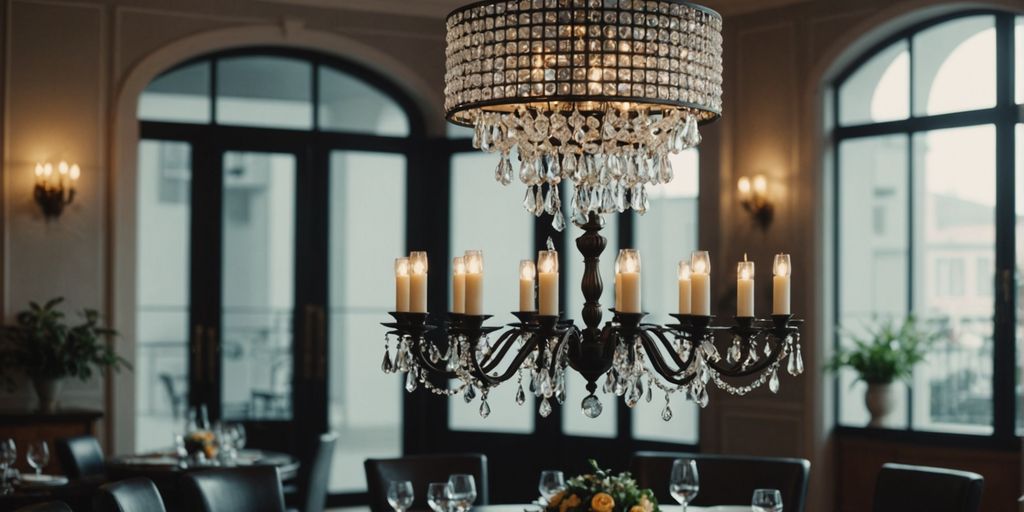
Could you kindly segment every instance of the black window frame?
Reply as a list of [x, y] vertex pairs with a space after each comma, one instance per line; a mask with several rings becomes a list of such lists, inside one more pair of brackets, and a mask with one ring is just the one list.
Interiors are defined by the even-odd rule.
[[[841, 164], [838, 148], [843, 141], [873, 136], [900, 135], [907, 137], [907, 174], [911, 184], [908, 208], [909, 265], [913, 265], [913, 224], [914, 134], [938, 129], [988, 125], [995, 126], [996, 177], [994, 303], [993, 334], [993, 377], [992, 381], [993, 431], [991, 435], [913, 430], [913, 386], [907, 388], [908, 419], [906, 428], [884, 429], [839, 425], [840, 403], [845, 392], [838, 375], [833, 378], [833, 416], [837, 433], [903, 442], [918, 442], [937, 445], [1020, 450], [1020, 438], [1016, 431], [1017, 404], [1016, 333], [1017, 278], [1016, 274], [1015, 151], [1015, 126], [1024, 122], [1024, 105], [1015, 103], [1015, 60], [1014, 33], [1017, 20], [1024, 13], [991, 9], [973, 9], [957, 11], [912, 25], [890, 36], [867, 50], [843, 69], [828, 86], [830, 94], [826, 103], [832, 124], [828, 143], [832, 177], [832, 259], [833, 271], [832, 312], [837, 322], [841, 317], [840, 265], [841, 199], [840, 180]], [[914, 111], [913, 37], [920, 32], [953, 20], [980, 15], [994, 16], [996, 35], [996, 105], [990, 108], [931, 115], [917, 115]], [[906, 41], [910, 64], [908, 117], [901, 120], [840, 125], [840, 88], [864, 63], [899, 41]], [[914, 308], [914, 272], [908, 272], [908, 312]], [[842, 338], [835, 328], [831, 348], [838, 350]]]

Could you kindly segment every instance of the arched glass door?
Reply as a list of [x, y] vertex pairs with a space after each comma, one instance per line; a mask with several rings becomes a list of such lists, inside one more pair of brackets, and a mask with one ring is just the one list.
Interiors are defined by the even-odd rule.
[[207, 405], [214, 419], [245, 422], [252, 444], [303, 454], [323, 430], [341, 432], [330, 484], [331, 493], [358, 494], [365, 490], [362, 459], [402, 453], [402, 383], [362, 363], [377, 358], [375, 325], [389, 308], [390, 259], [380, 256], [407, 251], [406, 175], [422, 145], [422, 121], [403, 94], [368, 71], [321, 56], [293, 50], [254, 49], [215, 54], [186, 62], [155, 79], [139, 99], [140, 135], [138, 171], [138, 254], [136, 450], [164, 448], [183, 427], [188, 406]]

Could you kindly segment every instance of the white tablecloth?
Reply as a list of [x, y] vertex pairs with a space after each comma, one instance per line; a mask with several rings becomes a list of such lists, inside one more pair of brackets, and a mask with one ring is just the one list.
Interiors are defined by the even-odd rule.
[[[471, 512], [513, 512], [538, 511], [539, 507], [534, 504], [509, 504], [505, 505], [491, 505], [474, 507]], [[693, 506], [689, 506], [686, 512], [750, 512], [750, 506], [743, 506], [728, 505], [724, 506], [703, 507]], [[661, 505], [659, 508], [664, 512], [682, 512], [682, 507], [678, 505]]]

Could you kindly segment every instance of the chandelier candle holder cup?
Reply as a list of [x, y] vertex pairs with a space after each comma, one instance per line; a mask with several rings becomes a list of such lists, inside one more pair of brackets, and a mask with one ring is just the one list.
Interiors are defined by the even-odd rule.
[[[803, 372], [798, 321], [789, 310], [791, 269], [788, 254], [775, 257], [772, 317], [757, 319], [754, 310], [754, 265], [745, 259], [737, 267], [738, 308], [732, 325], [717, 324], [711, 312], [711, 269], [709, 253], [700, 250], [678, 266], [679, 311], [670, 325], [645, 324], [641, 292], [641, 258], [635, 249], [622, 249], [616, 261], [613, 319], [602, 324], [600, 257], [606, 247], [602, 215], [649, 209], [647, 187], [672, 181], [671, 155], [700, 144], [699, 125], [716, 120], [722, 113], [722, 18], [711, 9], [679, 0], [483, 0], [453, 11], [446, 20], [445, 116], [451, 123], [474, 128], [473, 146], [499, 155], [494, 177], [505, 186], [517, 178], [527, 187], [523, 205], [533, 215], [551, 214], [556, 231], [566, 227], [559, 192], [561, 182], [572, 183], [569, 219], [585, 232], [575, 243], [584, 260], [582, 326], [561, 316], [558, 301], [559, 256], [550, 240], [535, 262], [523, 261], [519, 268], [519, 310], [507, 328], [488, 326], [483, 304], [483, 253], [473, 250], [453, 262], [453, 306], [445, 318], [410, 308], [408, 282], [415, 273], [414, 261], [421, 261], [425, 288], [426, 256], [396, 259], [396, 309], [386, 327], [383, 372], [405, 372], [405, 387], [410, 393], [421, 386], [442, 397], [461, 395], [467, 403], [479, 397], [481, 417], [491, 414], [488, 396], [492, 388], [516, 378], [516, 404], [524, 405], [527, 390], [539, 399], [539, 412], [544, 417], [565, 400], [566, 372], [578, 372], [587, 381], [581, 412], [594, 419], [604, 409], [596, 391], [621, 396], [629, 407], [651, 399], [656, 388], [664, 393], [663, 420], [671, 420], [670, 396], [678, 393], [704, 407], [708, 404], [708, 386], [713, 385], [739, 396], [765, 384], [777, 393], [781, 364], [794, 376]], [[723, 337], [732, 337], [723, 359], [716, 345]], [[435, 385], [453, 379], [458, 385]]]
[[81, 170], [78, 164], [69, 164], [62, 160], [55, 166], [48, 162], [36, 164], [34, 168], [35, 183], [34, 188], [34, 200], [40, 207], [46, 219], [51, 220], [60, 217], [65, 207], [73, 202], [76, 193], [75, 184], [81, 176]]

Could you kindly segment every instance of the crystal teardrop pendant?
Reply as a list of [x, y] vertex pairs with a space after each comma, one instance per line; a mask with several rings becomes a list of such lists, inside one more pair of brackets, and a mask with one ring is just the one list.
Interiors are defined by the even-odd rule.
[[766, 357], [770, 357], [772, 353], [772, 350], [770, 342], [766, 340], [765, 343], [763, 352], [765, 356]]
[[706, 407], [709, 402], [709, 397], [707, 391], [705, 387], [701, 387], [697, 395], [697, 399], [696, 401], [698, 405], [702, 408]]
[[545, 210], [545, 201], [544, 201], [542, 188], [539, 184], [534, 188], [536, 188], [536, 195], [534, 204], [534, 208], [533, 212], [535, 216], [539, 216], [543, 214]]
[[526, 211], [533, 213], [536, 207], [536, 196], [533, 191], [533, 187], [528, 187], [523, 201], [523, 206]]
[[471, 403], [474, 398], [475, 400], [476, 394], [475, 388], [471, 383], [466, 389], [463, 396], [465, 403]]
[[480, 416], [483, 418], [487, 418], [491, 413], [491, 409], [486, 399], [481, 401], [481, 405], [479, 411]]
[[416, 390], [417, 386], [417, 382], [415, 374], [415, 369], [407, 373], [405, 388], [407, 392], [411, 393]]
[[606, 374], [606, 378], [602, 389], [604, 393], [609, 394], [613, 392], [615, 387], [615, 381], [614, 370], [608, 370], [610, 371]]
[[668, 422], [672, 419], [673, 415], [672, 411], [667, 402], [664, 408], [661, 413], [661, 417], [664, 421]]
[[688, 115], [687, 118], [683, 133], [684, 143], [688, 149], [698, 146], [701, 142], [701, 138], [697, 124], [696, 119], [693, 115]]
[[773, 394], [779, 391], [780, 384], [778, 375], [776, 370], [772, 370], [771, 376], [768, 383], [769, 389]]
[[524, 390], [520, 382], [517, 392], [515, 396], [515, 400], [516, 404], [522, 406], [525, 402], [526, 396]]
[[596, 418], [603, 412], [603, 406], [600, 400], [597, 396], [590, 394], [581, 401], [581, 409], [584, 415], [589, 418]]
[[388, 349], [386, 347], [382, 363], [381, 368], [384, 373], [388, 374], [392, 373], [393, 367], [392, 363], [390, 358]]
[[794, 376], [801, 375], [804, 371], [804, 364], [801, 351], [801, 347], [798, 343], [796, 346], [795, 356], [796, 360]]
[[738, 342], [734, 341], [734, 343], [730, 347], [727, 352], [727, 362], [734, 364], [738, 362], [742, 356], [740, 347]]
[[546, 397], [542, 401], [539, 408], [539, 412], [542, 417], [548, 417], [552, 411], [552, 407], [550, 403]]
[[552, 226], [556, 231], [561, 232], [565, 229], [565, 219], [560, 209], [558, 209], [554, 215], [552, 222]]
[[787, 367], [787, 371], [790, 375], [795, 376], [797, 375], [796, 368], [796, 361], [795, 352], [791, 352], [788, 358]]
[[645, 401], [649, 403], [652, 401], [653, 397], [653, 381], [649, 381], [648, 384], [646, 391], [645, 397]]

